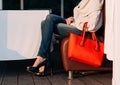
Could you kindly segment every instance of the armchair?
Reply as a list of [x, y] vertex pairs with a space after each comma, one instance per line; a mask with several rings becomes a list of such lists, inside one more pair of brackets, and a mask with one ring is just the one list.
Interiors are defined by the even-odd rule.
[[[72, 79], [72, 72], [75, 71], [79, 70], [86, 71], [111, 71], [112, 69], [112, 61], [107, 60], [106, 56], [108, 55], [105, 55], [105, 59], [104, 59], [101, 67], [96, 67], [88, 65], [74, 61], [69, 59], [68, 57], [68, 53], [67, 50], [68, 52], [68, 47], [69, 37], [65, 38], [64, 38], [61, 43], [61, 54], [62, 58], [63, 66], [66, 72], [67, 70], [68, 72], [68, 76], [69, 74], [68, 79]], [[103, 12], [104, 16], [103, 30], [99, 32], [103, 32], [101, 33], [98, 32], [97, 34], [99, 35], [99, 39], [103, 41], [104, 43], [104, 35], [105, 21], [105, 2], [103, 7], [104, 11], [104, 14]], [[102, 33], [102, 37], [101, 35]]]

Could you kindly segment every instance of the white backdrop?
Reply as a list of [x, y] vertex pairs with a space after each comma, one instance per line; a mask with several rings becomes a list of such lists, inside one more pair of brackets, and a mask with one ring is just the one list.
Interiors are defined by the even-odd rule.
[[46, 15], [49, 14], [49, 10], [26, 10], [28, 11], [22, 10], [8, 10], [10, 11], [1, 10], [0, 13], [0, 61], [7, 60], [13, 60], [30, 59], [35, 58], [37, 54], [40, 45], [41, 39], [41, 22], [44, 18], [45, 20]]
[[119, 39], [120, 33], [120, 8], [119, 10], [120, 6], [120, 0], [106, 0], [106, 21], [105, 36], [105, 52], [107, 53], [107, 57], [109, 60], [113, 60], [113, 80], [112, 85], [119, 85], [120, 81], [120, 37]]

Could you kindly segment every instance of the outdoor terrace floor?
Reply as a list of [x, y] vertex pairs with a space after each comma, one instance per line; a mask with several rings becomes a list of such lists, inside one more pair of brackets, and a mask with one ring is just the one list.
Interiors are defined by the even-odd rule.
[[27, 62], [25, 61], [9, 61], [3, 62], [3, 61], [1, 62], [0, 60], [0, 85], [112, 85], [112, 72], [100, 72], [88, 73], [83, 75], [79, 73], [77, 73], [75, 74], [73, 79], [71, 80], [67, 79], [67, 72], [66, 72], [62, 69], [63, 70], [57, 69], [59, 70], [53, 70], [53, 76], [49, 75], [48, 75], [44, 77], [39, 77], [34, 75], [27, 72], [26, 71], [26, 66], [32, 62], [32, 61]]

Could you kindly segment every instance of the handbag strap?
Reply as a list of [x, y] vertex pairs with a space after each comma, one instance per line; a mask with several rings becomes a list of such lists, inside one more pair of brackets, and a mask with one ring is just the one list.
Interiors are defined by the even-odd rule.
[[[85, 22], [83, 27], [82, 38], [80, 44], [80, 46], [83, 46], [84, 45], [86, 32], [88, 22]], [[95, 40], [96, 43], [95, 50], [99, 51], [99, 43], [97, 38], [95, 32], [90, 33], [92, 34], [92, 39]]]

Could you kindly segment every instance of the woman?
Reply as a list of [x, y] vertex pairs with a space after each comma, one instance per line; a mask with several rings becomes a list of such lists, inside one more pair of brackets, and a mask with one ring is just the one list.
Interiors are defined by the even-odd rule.
[[52, 38], [53, 33], [56, 33], [60, 35], [65, 36], [67, 35], [67, 32], [72, 32], [77, 34], [81, 34], [82, 31], [81, 31], [83, 27], [83, 24], [86, 22], [88, 22], [88, 27], [86, 31], [93, 32], [91, 31], [96, 31], [101, 27], [102, 23], [102, 7], [104, 0], [81, 0], [81, 1], [74, 9], [74, 16], [72, 17], [68, 17], [70, 18], [65, 19], [59, 16], [53, 14], [49, 14], [46, 18], [41, 24], [42, 38], [41, 44], [38, 54], [37, 58], [34, 63], [33, 66], [28, 66], [27, 69], [28, 72], [31, 72], [35, 74], [40, 76], [44, 76], [44, 72], [47, 64], [48, 62], [48, 60], [46, 56], [47, 56], [47, 52], [49, 52], [50, 45]]

